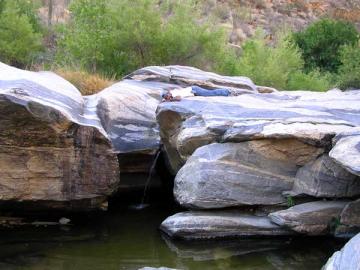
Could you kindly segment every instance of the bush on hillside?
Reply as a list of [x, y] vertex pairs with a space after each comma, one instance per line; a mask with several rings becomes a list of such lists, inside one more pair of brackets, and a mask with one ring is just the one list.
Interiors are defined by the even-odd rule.
[[339, 67], [341, 64], [340, 56], [339, 52], [341, 47], [346, 44], [353, 45], [357, 43], [359, 34], [354, 25], [348, 22], [332, 20], [330, 19], [322, 19], [312, 24], [303, 31], [294, 34], [293, 37], [295, 42], [302, 52], [305, 63], [305, 68], [307, 72], [315, 69], [319, 69], [322, 71], [333, 72], [337, 72]]
[[307, 73], [300, 71], [293, 73], [289, 78], [287, 85], [287, 90], [306, 90], [321, 91], [325, 91], [330, 90], [333, 86], [333, 84], [331, 78], [332, 77], [330, 73], [322, 73], [317, 70], [314, 70], [308, 73]]
[[0, 7], [1, 7], [0, 14], [0, 61], [19, 67], [23, 67], [31, 63], [35, 55], [40, 52], [42, 48], [41, 43], [41, 34], [37, 33], [31, 21], [31, 18], [26, 14], [21, 12], [21, 1], [2, 1]]
[[360, 43], [353, 46], [345, 46], [341, 49], [340, 54], [340, 59], [342, 64], [339, 69], [339, 77], [338, 75], [339, 83], [339, 88], [344, 89], [353, 88], [360, 89]]
[[211, 21], [200, 22], [200, 16], [193, 1], [162, 1], [161, 7], [155, 1], [147, 0], [126, 0], [122, 1], [88, 0], [75, 0], [70, 7], [73, 19], [68, 25], [64, 26], [60, 32], [59, 49], [57, 59], [64, 64], [73, 63], [74, 59], [79, 60], [74, 64], [80, 64], [80, 66], [88, 70], [111, 74], [123, 75], [143, 66], [152, 65], [180, 64], [197, 66], [203, 68], [216, 68], [220, 53], [225, 50], [226, 40], [224, 33], [217, 28]]
[[318, 72], [313, 72], [306, 74], [303, 70], [304, 64], [301, 53], [295, 44], [294, 45], [288, 34], [279, 34], [277, 41], [273, 46], [268, 45], [263, 33], [258, 31], [257, 35], [253, 38], [245, 42], [241, 56], [226, 60], [228, 68], [223, 71], [232, 75], [241, 75], [250, 77], [257, 85], [261, 85], [270, 86], [282, 90], [305, 90], [324, 91], [329, 89], [331, 85], [327, 76], [324, 76]]

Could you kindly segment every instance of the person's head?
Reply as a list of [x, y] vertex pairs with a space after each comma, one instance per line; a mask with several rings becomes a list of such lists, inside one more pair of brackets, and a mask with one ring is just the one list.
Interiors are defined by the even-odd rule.
[[173, 99], [173, 97], [171, 93], [169, 92], [167, 92], [163, 94], [162, 97], [163, 99], [168, 101], [169, 100]]

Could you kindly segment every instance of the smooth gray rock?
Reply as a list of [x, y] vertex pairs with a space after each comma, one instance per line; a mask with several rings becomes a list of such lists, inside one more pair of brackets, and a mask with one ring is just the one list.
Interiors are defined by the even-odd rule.
[[358, 234], [349, 241], [344, 247], [341, 251], [336, 251], [333, 255], [322, 269], [323, 270], [359, 270], [360, 268], [360, 234]]
[[119, 155], [120, 167], [122, 172], [148, 172], [156, 152], [160, 146], [160, 138], [158, 124], [156, 120], [156, 109], [162, 99], [162, 94], [169, 90], [179, 89], [193, 85], [205, 86], [209, 88], [213, 88], [226, 87], [235, 92], [243, 91], [247, 92], [256, 92], [256, 87], [250, 79], [243, 77], [228, 77], [203, 71], [195, 68], [182, 66], [155, 67], [147, 67], [136, 71], [117, 83], [95, 95], [87, 97], [89, 107], [96, 111], [104, 128], [112, 142], [114, 149]]
[[334, 143], [335, 145], [332, 149], [329, 154], [331, 158], [332, 158], [338, 163], [352, 173], [360, 176], [360, 157], [359, 159], [360, 153], [360, 127], [351, 131], [338, 134], [334, 139]]
[[345, 207], [341, 213], [340, 218], [340, 225], [336, 228], [335, 235], [336, 237], [350, 238], [360, 232], [360, 199], [357, 200], [352, 202], [351, 202], [345, 206]]
[[161, 224], [160, 229], [172, 238], [177, 238], [189, 240], [200, 239], [227, 238], [259, 236], [277, 236], [292, 235], [292, 232], [273, 223], [272, 223], [268, 217], [259, 217], [242, 213], [238, 211], [226, 210], [220, 211], [193, 211], [178, 213], [169, 217]]
[[343, 92], [339, 91], [329, 91], [324, 93], [306, 92], [294, 91], [296, 92], [276, 92], [268, 94], [252, 93], [234, 97], [195, 97], [184, 99], [179, 102], [171, 102], [163, 103], [159, 106], [157, 116], [160, 127], [160, 133], [169, 157], [170, 164], [173, 171], [177, 172], [193, 152], [199, 147], [214, 142], [238, 142], [250, 140], [267, 138], [276, 140], [294, 138], [319, 147], [332, 148], [332, 137], [339, 133], [352, 130], [360, 125], [360, 109], [359, 105], [360, 99], [360, 91]]
[[351, 173], [335, 162], [326, 154], [313, 161], [298, 170], [295, 180], [293, 190], [294, 194], [304, 194], [316, 197], [337, 198], [341, 198], [352, 197], [360, 195], [360, 177], [357, 176]]
[[210, 89], [219, 88], [225, 88], [237, 91], [241, 89], [246, 90], [249, 92], [257, 92], [257, 87], [249, 78], [237, 76], [224, 76], [210, 72], [206, 72], [196, 68], [192, 67], [174, 65], [172, 66], [152, 66], [143, 68], [136, 71], [125, 77], [127, 79], [131, 79], [145, 81], [154, 81], [172, 83], [184, 87], [196, 85]]
[[211, 144], [198, 148], [192, 156], [180, 170], [175, 178], [174, 193], [176, 199], [181, 205], [192, 208], [219, 208], [243, 205], [273, 205], [285, 203], [286, 199], [282, 196], [282, 192], [291, 189], [293, 185], [293, 179], [298, 167], [310, 160], [314, 160], [323, 150], [295, 140], [289, 140], [285, 142], [268, 140], [255, 140], [255, 141], [236, 143]]
[[279, 225], [279, 226], [283, 226], [295, 231], [296, 232], [305, 234], [310, 235], [324, 235], [330, 233], [331, 222], [335, 222], [339, 219], [342, 211], [348, 202], [349, 201], [316, 201], [314, 202], [306, 203], [294, 206], [286, 210], [275, 212], [268, 215], [271, 221]]

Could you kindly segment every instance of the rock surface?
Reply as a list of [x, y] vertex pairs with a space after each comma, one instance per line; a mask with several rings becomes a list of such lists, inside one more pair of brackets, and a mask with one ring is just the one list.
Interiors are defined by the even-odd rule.
[[347, 243], [341, 251], [336, 251], [333, 255], [322, 269], [323, 270], [359, 270], [360, 268], [360, 234], [358, 234]]
[[277, 225], [271, 222], [269, 218], [265, 217], [259, 217], [241, 213], [241, 212], [229, 210], [224, 210], [222, 211], [193, 211], [178, 213], [168, 218], [161, 224], [160, 229], [172, 238], [177, 238], [189, 240], [198, 239], [227, 238], [258, 236], [277, 236], [292, 235], [292, 232]]
[[177, 66], [155, 67], [148, 67], [138, 70], [124, 78], [124, 80], [115, 84], [95, 95], [88, 97], [88, 104], [92, 104], [98, 115], [105, 130], [109, 135], [115, 151], [119, 154], [120, 168], [122, 172], [148, 172], [154, 156], [160, 145], [160, 140], [158, 124], [156, 120], [156, 109], [162, 99], [162, 94], [169, 90], [179, 89], [193, 85], [205, 86], [209, 88], [214, 88], [225, 87], [229, 88], [234, 92], [256, 92], [256, 87], [250, 79], [243, 77], [229, 77], [203, 71], [192, 67]]
[[322, 150], [295, 140], [276, 141], [268, 140], [259, 140], [250, 142], [232, 143], [215, 143], [198, 148], [178, 173], [175, 179], [174, 194], [177, 201], [184, 206], [194, 208], [219, 208], [243, 205], [272, 205], [285, 203], [286, 199], [282, 196], [282, 192], [291, 189], [293, 185], [293, 178], [296, 173], [297, 167], [305, 163], [309, 160], [315, 159]]
[[0, 201], [41, 201], [71, 202], [70, 208], [100, 208], [105, 206], [106, 197], [115, 191], [119, 182], [119, 172], [116, 154], [112, 150], [111, 143], [95, 112], [86, 108], [86, 101], [77, 90], [69, 83], [53, 73], [43, 72], [38, 73], [20, 70], [0, 63], [0, 188]]
[[335, 146], [332, 149], [329, 154], [331, 158], [332, 158], [342, 166], [352, 173], [360, 176], [360, 157], [359, 159], [360, 153], [360, 127], [349, 132], [344, 132], [339, 134], [334, 138], [334, 142]]
[[340, 225], [336, 228], [335, 235], [336, 237], [350, 238], [352, 237], [360, 231], [360, 199], [359, 198], [358, 200], [351, 202], [345, 206], [345, 207], [341, 213], [340, 218]]
[[56, 208], [61, 207], [62, 202], [66, 203], [65, 208], [74, 208], [77, 201], [80, 208], [106, 207], [105, 199], [119, 187], [119, 163], [121, 172], [148, 172], [160, 145], [159, 129], [156, 120], [156, 109], [161, 100], [161, 95], [168, 90], [193, 85], [206, 86], [210, 88], [227, 87], [234, 92], [257, 92], [256, 87], [247, 77], [226, 77], [189, 67], [174, 66], [164, 67], [150, 67], [139, 70], [128, 76], [122, 81], [94, 95], [83, 97], [77, 89], [65, 80], [50, 72], [32, 72], [20, 70], [0, 63], [0, 178], [0, 201], [43, 201], [47, 207], [56, 201]]
[[304, 194], [316, 197], [331, 198], [339, 198], [352, 197], [360, 195], [360, 177], [357, 176], [351, 173], [336, 163], [326, 154], [313, 161], [298, 170], [295, 180], [293, 190], [294, 194]]
[[324, 235], [330, 233], [331, 222], [336, 222], [339, 218], [342, 211], [348, 202], [344, 201], [317, 201], [315, 202], [306, 203], [294, 206], [288, 209], [276, 212], [269, 214], [271, 221], [281, 226], [287, 227], [296, 232], [311, 235]]
[[[358, 105], [360, 101], [360, 91], [353, 91], [343, 92], [335, 90], [322, 93], [301, 91], [287, 92], [276, 92], [268, 94], [253, 93], [232, 97], [194, 97], [185, 99], [179, 102], [163, 103], [158, 108], [157, 118], [160, 125], [160, 133], [169, 157], [171, 167], [174, 173], [178, 171], [187, 159], [198, 147], [215, 142], [237, 142], [260, 139], [287, 139], [291, 138], [299, 140], [311, 145], [328, 149], [332, 147], [332, 137], [342, 132], [348, 132], [360, 126], [360, 109]], [[341, 156], [346, 156], [347, 152], [343, 152]], [[329, 155], [336, 160], [336, 156]], [[351, 146], [349, 151], [354, 151]]]

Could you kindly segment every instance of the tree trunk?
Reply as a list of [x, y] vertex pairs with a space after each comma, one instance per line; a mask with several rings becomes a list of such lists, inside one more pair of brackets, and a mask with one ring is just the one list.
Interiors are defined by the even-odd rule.
[[48, 0], [48, 26], [51, 26], [52, 24], [53, 8], [53, 0]]

